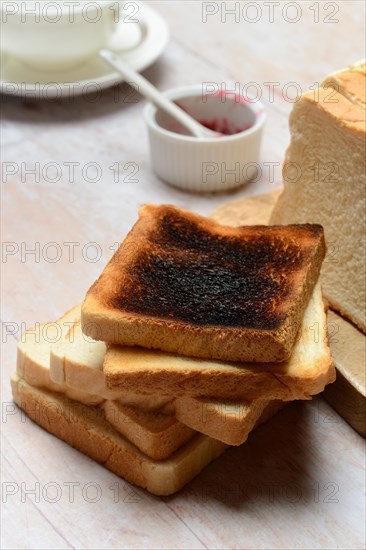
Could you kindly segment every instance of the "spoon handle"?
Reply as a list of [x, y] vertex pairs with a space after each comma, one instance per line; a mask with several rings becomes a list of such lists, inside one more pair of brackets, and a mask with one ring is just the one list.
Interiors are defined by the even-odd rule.
[[156, 106], [170, 115], [181, 124], [194, 136], [198, 138], [211, 137], [214, 133], [203, 126], [162, 94], [147, 80], [141, 75], [135, 71], [117, 55], [110, 51], [105, 49], [100, 51], [100, 57], [120, 73], [133, 88], [149, 100]]

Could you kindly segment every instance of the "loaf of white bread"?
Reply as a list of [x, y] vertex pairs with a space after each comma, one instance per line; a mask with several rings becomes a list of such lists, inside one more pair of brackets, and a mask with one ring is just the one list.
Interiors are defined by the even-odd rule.
[[333, 308], [366, 332], [365, 308], [366, 272], [365, 262], [366, 254], [365, 212], [366, 182], [365, 178], [366, 88], [365, 62], [359, 62], [326, 78], [319, 90], [304, 93], [294, 106], [290, 118], [291, 143], [287, 150], [283, 170], [284, 190], [275, 206], [269, 224], [308, 223], [321, 223], [324, 228], [328, 251], [322, 267], [322, 277], [324, 294]]

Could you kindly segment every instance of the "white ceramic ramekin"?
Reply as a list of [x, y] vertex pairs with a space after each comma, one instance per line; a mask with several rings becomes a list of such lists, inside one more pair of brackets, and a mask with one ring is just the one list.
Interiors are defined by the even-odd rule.
[[149, 134], [151, 162], [154, 171], [163, 181], [176, 187], [195, 192], [216, 192], [228, 190], [239, 186], [256, 177], [260, 170], [259, 159], [262, 132], [266, 117], [263, 105], [257, 101], [252, 101], [239, 95], [219, 93], [204, 93], [202, 84], [169, 90], [164, 94], [177, 103], [196, 119], [207, 124], [217, 131], [230, 129], [237, 132], [223, 137], [205, 138], [197, 138], [187, 135], [182, 127], [170, 117], [150, 103], [146, 107], [144, 112]]

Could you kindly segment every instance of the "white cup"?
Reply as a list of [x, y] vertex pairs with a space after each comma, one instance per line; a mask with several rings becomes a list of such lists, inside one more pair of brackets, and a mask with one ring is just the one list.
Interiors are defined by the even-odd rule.
[[194, 118], [213, 130], [231, 134], [220, 137], [197, 138], [186, 134], [183, 128], [168, 115], [149, 102], [145, 109], [145, 118], [148, 127], [151, 163], [154, 171], [162, 180], [176, 187], [195, 192], [218, 192], [230, 190], [258, 177], [260, 170], [260, 149], [262, 133], [266, 117], [263, 104], [258, 101], [252, 101], [240, 95], [224, 94], [217, 91], [210, 93], [204, 93], [202, 84], [193, 86], [178, 88], [164, 92], [167, 97], [176, 102]]
[[93, 56], [101, 49], [107, 45], [117, 27], [117, 23], [122, 9], [122, 2], [103, 0], [96, 1], [88, 0], [41, 0], [35, 1], [1, 0], [1, 17], [2, 49], [34, 68], [48, 71], [69, 69], [77, 66]]

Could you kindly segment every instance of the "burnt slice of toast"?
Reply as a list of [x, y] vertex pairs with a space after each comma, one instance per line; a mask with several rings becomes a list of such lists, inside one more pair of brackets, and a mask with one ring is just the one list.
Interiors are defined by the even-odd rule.
[[[335, 371], [327, 337], [327, 323], [320, 283], [317, 283], [304, 313], [303, 320], [290, 359], [281, 363], [239, 363], [191, 358], [142, 348], [113, 345], [108, 346], [103, 365], [106, 386], [112, 389], [128, 392], [154, 391], [159, 394], [181, 398], [185, 400], [205, 396], [213, 400], [242, 400], [251, 401], [261, 399], [279, 399], [283, 400], [306, 399], [324, 390], [325, 385], [335, 381]], [[178, 404], [178, 410], [183, 406]]]
[[139, 219], [108, 264], [100, 277], [89, 290], [82, 306], [82, 326], [84, 333], [97, 340], [131, 346], [136, 345], [194, 357], [232, 361], [279, 362], [289, 358], [307, 303], [318, 277], [325, 250], [323, 229], [320, 225], [252, 226], [237, 228], [223, 226], [207, 218], [170, 205], [144, 205], [139, 212]]

